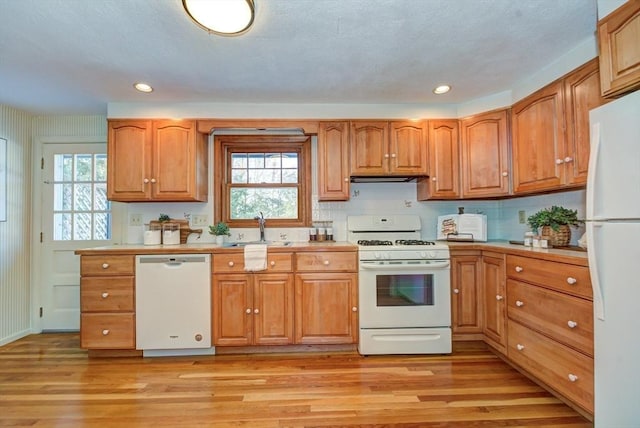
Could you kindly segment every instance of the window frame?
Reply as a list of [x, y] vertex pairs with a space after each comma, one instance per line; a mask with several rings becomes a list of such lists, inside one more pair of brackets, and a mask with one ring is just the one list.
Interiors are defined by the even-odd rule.
[[[241, 228], [250, 227], [256, 227], [257, 223], [252, 219], [235, 220], [230, 218], [230, 192], [231, 184], [229, 180], [231, 167], [230, 162], [230, 152], [254, 152], [267, 153], [271, 151], [283, 152], [294, 151], [299, 153], [298, 219], [272, 219], [266, 217], [268, 227], [306, 227], [311, 224], [311, 195], [312, 191], [311, 178], [311, 136], [273, 135], [214, 135], [214, 172], [213, 176], [214, 198], [214, 222], [224, 221], [231, 227]], [[264, 187], [274, 187], [274, 183], [267, 183]], [[290, 183], [283, 187], [292, 187]]]

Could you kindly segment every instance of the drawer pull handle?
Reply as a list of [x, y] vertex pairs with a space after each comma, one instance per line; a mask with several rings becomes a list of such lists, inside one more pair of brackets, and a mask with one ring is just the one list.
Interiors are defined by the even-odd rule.
[[570, 373], [568, 376], [569, 381], [574, 382], [576, 382], [579, 378], [578, 376]]
[[357, 312], [358, 310], [358, 308], [354, 306], [352, 308], [352, 312]]
[[515, 303], [517, 307], [521, 307], [524, 306], [524, 302], [523, 302], [519, 300], [518, 299]]
[[103, 337], [104, 336], [106, 336], [111, 332], [107, 329], [106, 329], [102, 330]]
[[329, 260], [326, 260], [322, 263], [326, 266], [328, 266], [330, 264]]
[[564, 160], [562, 159], [556, 159], [555, 163], [558, 165], [560, 165], [564, 163]]
[[568, 284], [573, 285], [577, 283], [577, 279], [572, 277], [568, 277], [566, 281], [567, 281]]
[[101, 295], [103, 299], [107, 299], [105, 298], [109, 297], [109, 293], [107, 292], [103, 292]]
[[144, 178], [143, 181], [145, 184], [148, 183], [149, 183], [149, 179], [148, 178]]
[[524, 269], [520, 266], [516, 266], [515, 269], [516, 272], [522, 272]]
[[496, 295], [496, 300], [500, 301], [503, 300], [503, 296], [499, 295]]
[[244, 311], [248, 314], [251, 314], [251, 308], [248, 308]]
[[260, 314], [258, 313], [260, 312], [258, 308], [256, 308], [255, 310], [254, 308], [254, 313], [256, 314]]
[[107, 263], [103, 263], [102, 266], [103, 269], [107, 269], [109, 266], [109, 264]]
[[235, 263], [233, 261], [229, 261], [228, 264], [229, 267], [233, 267]]
[[568, 163], [573, 161], [573, 158], [569, 157], [565, 157], [564, 160], [565, 163]]
[[275, 261], [271, 261], [270, 264], [271, 267], [273, 267], [277, 264], [276, 263]]
[[518, 351], [520, 351], [524, 350], [525, 346], [521, 344], [517, 344], [516, 347]]
[[455, 294], [459, 294], [460, 290], [458, 288], [454, 288], [456, 289], [453, 289], [453, 291]]
[[573, 329], [574, 328], [578, 326], [577, 322], [570, 320], [569, 320], [567, 324], [569, 328]]

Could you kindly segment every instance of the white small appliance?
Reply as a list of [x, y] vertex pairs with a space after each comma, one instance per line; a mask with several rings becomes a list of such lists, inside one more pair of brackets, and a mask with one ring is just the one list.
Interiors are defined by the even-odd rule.
[[486, 215], [480, 214], [468, 214], [461, 213], [439, 216], [437, 224], [437, 240], [463, 241], [474, 241], [487, 242], [487, 219]]

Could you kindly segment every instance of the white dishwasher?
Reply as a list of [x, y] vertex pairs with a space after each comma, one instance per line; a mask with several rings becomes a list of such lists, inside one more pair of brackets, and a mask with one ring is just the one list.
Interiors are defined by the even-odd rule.
[[143, 350], [143, 356], [211, 354], [215, 352], [211, 344], [211, 254], [172, 254], [170, 255], [136, 255], [136, 349]]

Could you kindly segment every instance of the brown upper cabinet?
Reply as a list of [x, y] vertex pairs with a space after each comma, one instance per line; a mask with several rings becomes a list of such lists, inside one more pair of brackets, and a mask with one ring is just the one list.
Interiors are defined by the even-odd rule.
[[427, 135], [425, 122], [417, 121], [388, 122], [384, 121], [352, 121], [350, 136], [351, 168], [349, 173], [353, 176], [374, 176], [387, 175], [410, 176], [424, 176], [428, 174], [427, 155]]
[[338, 122], [320, 122], [318, 132], [317, 142], [318, 188], [318, 200], [323, 201], [344, 201], [348, 200], [350, 195], [349, 160], [349, 121], [340, 121]]
[[539, 90], [515, 104], [512, 109], [512, 121], [513, 177], [514, 193], [530, 193], [581, 186], [585, 185], [590, 146], [588, 111], [600, 105], [605, 101], [600, 95], [598, 65], [597, 60], [592, 60], [562, 78]]
[[462, 184], [462, 197], [466, 198], [507, 196], [510, 192], [510, 184], [511, 180], [510, 165], [508, 124], [509, 114], [508, 109], [484, 113], [460, 120], [461, 148]]
[[108, 122], [108, 141], [107, 150], [108, 154], [107, 189], [109, 200], [129, 202], [136, 201], [206, 201], [208, 192], [207, 181], [208, 177], [207, 164], [208, 151], [207, 136], [196, 131], [196, 121], [183, 120], [114, 120]]
[[419, 180], [417, 184], [417, 200], [438, 199], [458, 199], [460, 195], [459, 140], [459, 133], [458, 120], [451, 119], [443, 120], [430, 120], [428, 128], [429, 166], [430, 176]]
[[640, 0], [628, 0], [626, 3], [599, 21], [598, 26], [598, 34], [602, 95], [609, 97], [619, 96], [640, 88]]

